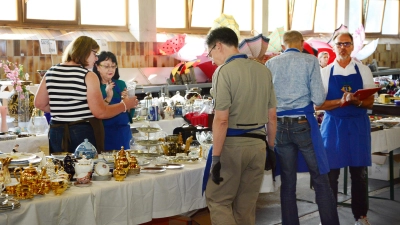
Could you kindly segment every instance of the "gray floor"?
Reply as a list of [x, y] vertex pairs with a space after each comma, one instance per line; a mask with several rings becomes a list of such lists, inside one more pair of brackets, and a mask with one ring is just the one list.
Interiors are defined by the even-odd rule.
[[[369, 198], [369, 207], [368, 216], [369, 220], [372, 225], [400, 225], [400, 179], [396, 179], [395, 183], [394, 201], [385, 199]], [[301, 225], [318, 225], [320, 222], [317, 205], [315, 203], [314, 191], [309, 188], [310, 182], [309, 176], [304, 176], [298, 179], [297, 188], [297, 203]], [[281, 224], [281, 213], [279, 191], [271, 193], [260, 194], [257, 204], [256, 217], [256, 224], [259, 225]], [[385, 198], [390, 198], [389, 183], [390, 182], [373, 179], [369, 179], [369, 196], [375, 196]], [[338, 206], [338, 212], [341, 225], [351, 225], [355, 223], [351, 210], [351, 208], [344, 206]], [[351, 185], [350, 176], [348, 176], [347, 195], [339, 194], [338, 201], [347, 203], [351, 203]], [[343, 193], [343, 171], [342, 169], [339, 185], [339, 192]]]

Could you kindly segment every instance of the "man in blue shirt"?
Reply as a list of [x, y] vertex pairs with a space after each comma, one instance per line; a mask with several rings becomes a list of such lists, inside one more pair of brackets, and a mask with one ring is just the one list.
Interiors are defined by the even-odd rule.
[[296, 203], [296, 189], [297, 171], [302, 172], [309, 171], [316, 194], [316, 200], [319, 210], [321, 222], [324, 225], [330, 224], [335, 225], [339, 224], [337, 210], [334, 197], [330, 188], [328, 176], [329, 168], [317, 122], [313, 115], [314, 111], [313, 105], [321, 105], [325, 100], [324, 88], [322, 82], [319, 63], [316, 57], [308, 54], [301, 53], [303, 49], [303, 37], [301, 33], [297, 31], [287, 31], [283, 36], [283, 54], [267, 61], [266, 66], [272, 72], [274, 87], [276, 91], [277, 105], [277, 114], [278, 118], [275, 145], [275, 150], [278, 156], [278, 165], [277, 172], [281, 174], [281, 203], [282, 225], [299, 225], [297, 204]]

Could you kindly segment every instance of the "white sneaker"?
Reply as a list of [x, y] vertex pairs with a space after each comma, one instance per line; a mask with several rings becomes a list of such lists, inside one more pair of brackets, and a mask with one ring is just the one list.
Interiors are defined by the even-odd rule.
[[356, 222], [355, 225], [371, 225], [369, 222], [367, 217], [366, 216], [362, 217], [364, 216], [360, 217]]

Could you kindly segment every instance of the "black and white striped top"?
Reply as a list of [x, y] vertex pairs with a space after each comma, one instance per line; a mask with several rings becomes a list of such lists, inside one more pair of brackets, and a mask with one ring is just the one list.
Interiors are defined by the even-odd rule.
[[87, 100], [87, 87], [85, 81], [85, 77], [89, 70], [80, 66], [62, 65], [58, 64], [50, 68], [47, 72], [45, 76], [47, 89], [49, 94], [50, 102], [49, 101], [52, 120], [56, 121], [71, 122], [94, 117], [89, 108]]

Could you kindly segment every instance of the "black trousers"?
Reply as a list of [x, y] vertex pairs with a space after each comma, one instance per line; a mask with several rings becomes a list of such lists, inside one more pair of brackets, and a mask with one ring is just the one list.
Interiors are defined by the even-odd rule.
[[[367, 167], [349, 167], [351, 178], [351, 206], [354, 217], [357, 221], [361, 216], [367, 216], [368, 207], [367, 200], [368, 202], [367, 189], [367, 181], [366, 179]], [[330, 185], [337, 202], [338, 186], [338, 181], [340, 173], [340, 169], [331, 169], [328, 174], [330, 182]]]

